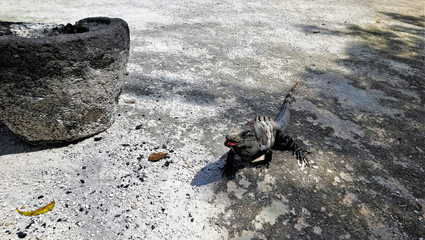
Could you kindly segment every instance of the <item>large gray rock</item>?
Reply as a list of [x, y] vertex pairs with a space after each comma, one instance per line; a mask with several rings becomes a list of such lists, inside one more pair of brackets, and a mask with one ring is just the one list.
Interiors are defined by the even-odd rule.
[[122, 82], [129, 53], [129, 29], [127, 23], [121, 19], [113, 18], [99, 17], [80, 20], [74, 25], [37, 24], [0, 22], [0, 119], [15, 133], [32, 143], [50, 143], [76, 140], [96, 134], [108, 128], [113, 122], [113, 117], [121, 90]]

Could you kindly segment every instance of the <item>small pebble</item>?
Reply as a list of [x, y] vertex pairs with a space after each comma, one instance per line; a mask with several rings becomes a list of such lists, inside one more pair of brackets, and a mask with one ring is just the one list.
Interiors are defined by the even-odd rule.
[[33, 219], [30, 223], [31, 224], [28, 224], [25, 228], [25, 229], [29, 229], [32, 225], [33, 224], [35, 223]]
[[134, 104], [136, 101], [133, 99], [125, 99], [124, 102], [128, 104]]
[[27, 233], [25, 233], [21, 231], [22, 232], [18, 232], [17, 234], [19, 238], [25, 238], [27, 235]]

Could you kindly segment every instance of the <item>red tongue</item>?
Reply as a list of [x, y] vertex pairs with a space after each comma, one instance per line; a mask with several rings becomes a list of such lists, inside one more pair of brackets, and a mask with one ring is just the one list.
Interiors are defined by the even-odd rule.
[[237, 144], [235, 143], [234, 143], [228, 140], [226, 140], [225, 143], [226, 147], [228, 145], [229, 146], [233, 146]]

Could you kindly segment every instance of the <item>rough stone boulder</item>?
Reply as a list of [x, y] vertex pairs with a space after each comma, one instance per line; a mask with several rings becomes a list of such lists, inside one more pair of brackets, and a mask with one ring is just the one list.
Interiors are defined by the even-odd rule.
[[74, 24], [60, 25], [52, 24], [0, 22], [0, 120], [5, 124], [15, 133], [31, 143], [52, 143], [76, 140], [96, 134], [110, 127], [114, 120], [114, 114], [122, 85], [122, 79], [125, 74], [129, 51], [129, 29], [126, 22], [119, 18], [96, 17], [83, 19]]

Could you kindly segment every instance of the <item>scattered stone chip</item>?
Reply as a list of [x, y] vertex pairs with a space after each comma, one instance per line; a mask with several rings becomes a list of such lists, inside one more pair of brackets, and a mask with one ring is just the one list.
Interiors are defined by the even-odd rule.
[[158, 153], [153, 153], [149, 155], [148, 160], [150, 161], [154, 161], [152, 162], [156, 161], [160, 160], [160, 159], [168, 157], [168, 153], [164, 153], [160, 152]]

